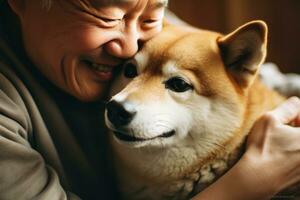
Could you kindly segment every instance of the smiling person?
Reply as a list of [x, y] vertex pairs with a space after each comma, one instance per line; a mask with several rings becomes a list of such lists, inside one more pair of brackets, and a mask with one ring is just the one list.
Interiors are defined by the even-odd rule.
[[[119, 194], [114, 179], [114, 174], [109, 154], [103, 116], [106, 96], [110, 84], [119, 66], [124, 60], [133, 56], [145, 41], [153, 37], [161, 31], [164, 12], [168, 0], [6, 0], [0, 2], [0, 195], [0, 199], [11, 200], [38, 199], [47, 200], [70, 199], [119, 199]], [[283, 148], [284, 144], [274, 144], [263, 146], [275, 154], [268, 154], [268, 162], [260, 162], [259, 150], [256, 139], [267, 133], [266, 129], [261, 125], [256, 127], [246, 155], [222, 180], [198, 196], [197, 199], [208, 199], [225, 191], [229, 198], [239, 190], [236, 185], [247, 188], [250, 199], [257, 199], [272, 195], [284, 186], [294, 183], [297, 179], [286, 175], [288, 170], [293, 169], [300, 163], [296, 153], [299, 149], [297, 145], [290, 149]], [[293, 151], [293, 159], [286, 163], [285, 167], [276, 171], [278, 175], [258, 178], [246, 176], [239, 172], [246, 170], [245, 166], [252, 166], [253, 173], [267, 170], [273, 164], [279, 163]], [[298, 129], [284, 127], [279, 130], [275, 128], [270, 130], [279, 134], [269, 134], [262, 142], [268, 144], [283, 131], [286, 139], [292, 138], [295, 143], [295, 133]], [[287, 124], [295, 119], [299, 119], [299, 100], [295, 100], [287, 105], [294, 110], [293, 117], [283, 122], [277, 120], [275, 124]], [[260, 192], [246, 184], [248, 179], [252, 186], [258, 183], [271, 183], [277, 180], [276, 187], [261, 187]], [[272, 128], [274, 123], [269, 123], [267, 118], [260, 123]], [[281, 115], [286, 109], [278, 110], [275, 116]], [[232, 186], [228, 184], [233, 177], [236, 182]], [[234, 199], [246, 199], [239, 196]]]
[[134, 55], [141, 44], [161, 31], [162, 27], [162, 21], [167, 0], [113, 0], [99, 1], [77, 0], [46, 0], [42, 1], [30, 0], [10, 0], [1, 2], [0, 27], [0, 134], [0, 199], [64, 199], [71, 198], [70, 193], [64, 191], [71, 191], [84, 199], [117, 199], [117, 191], [114, 185], [107, 148], [105, 128], [102, 122], [104, 104], [95, 101], [104, 100], [109, 85], [119, 64], [124, 60]]

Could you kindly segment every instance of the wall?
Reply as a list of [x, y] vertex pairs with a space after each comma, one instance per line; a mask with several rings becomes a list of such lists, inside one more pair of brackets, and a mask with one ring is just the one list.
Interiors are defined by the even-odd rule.
[[175, 0], [169, 0], [169, 8], [180, 17], [192, 25], [202, 28], [228, 33], [244, 23], [254, 19], [262, 19], [268, 24], [269, 30], [269, 40], [267, 61], [276, 62], [284, 72], [295, 72], [300, 73], [300, 0], [262, 0], [258, 1], [250, 0]]

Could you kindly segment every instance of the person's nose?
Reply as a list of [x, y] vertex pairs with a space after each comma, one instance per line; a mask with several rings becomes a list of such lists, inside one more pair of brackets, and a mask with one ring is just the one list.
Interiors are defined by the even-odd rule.
[[137, 29], [138, 28], [130, 27], [120, 33], [118, 37], [108, 42], [105, 46], [106, 51], [111, 55], [120, 58], [129, 58], [135, 55], [137, 52], [139, 48], [139, 43], [140, 35]]

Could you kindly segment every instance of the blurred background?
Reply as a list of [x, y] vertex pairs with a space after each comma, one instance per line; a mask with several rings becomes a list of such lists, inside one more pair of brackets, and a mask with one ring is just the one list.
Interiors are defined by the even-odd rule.
[[169, 0], [169, 9], [182, 19], [192, 25], [204, 29], [208, 29], [224, 33], [229, 33], [239, 26], [251, 20], [258, 19], [264, 20], [268, 24], [269, 30], [269, 37], [267, 62], [273, 62], [278, 65], [283, 72], [295, 72], [300, 73], [300, 0], [262, 0], [258, 1], [250, 0]]

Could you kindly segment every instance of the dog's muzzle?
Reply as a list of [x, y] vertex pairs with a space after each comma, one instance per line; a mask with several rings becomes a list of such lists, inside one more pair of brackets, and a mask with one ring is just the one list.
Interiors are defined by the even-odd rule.
[[168, 138], [173, 136], [174, 134], [175, 136], [175, 130], [170, 130], [172, 131], [166, 132], [164, 133], [155, 137], [149, 138], [141, 138], [129, 135], [126, 134], [121, 132], [115, 131], [114, 132], [115, 136], [120, 140], [128, 142], [141, 142], [153, 140], [157, 138]]
[[117, 102], [117, 101], [112, 100], [108, 102], [106, 106], [107, 112], [107, 116], [109, 120], [116, 128], [125, 126], [129, 124], [135, 116], [136, 112], [131, 112], [126, 110], [122, 104]]

